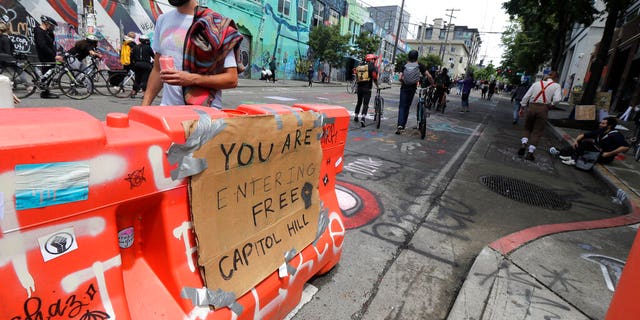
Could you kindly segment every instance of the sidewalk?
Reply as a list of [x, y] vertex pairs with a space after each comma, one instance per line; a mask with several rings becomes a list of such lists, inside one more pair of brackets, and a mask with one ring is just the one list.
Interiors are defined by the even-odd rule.
[[[238, 81], [238, 87], [308, 87], [308, 80], [292, 80], [280, 79], [275, 82], [269, 82], [265, 80], [247, 79], [240, 78]], [[314, 81], [313, 86], [314, 88], [329, 87], [335, 87], [346, 86], [346, 83], [338, 81], [333, 82], [325, 83]]]
[[[606, 219], [539, 226], [519, 231], [497, 240], [485, 247], [476, 258], [448, 316], [450, 320], [470, 319], [604, 319], [616, 285], [637, 232], [640, 219], [640, 162], [636, 162], [629, 151], [624, 157], [607, 166], [597, 165], [594, 169], [594, 174], [608, 185], [614, 196], [611, 200], [623, 203], [627, 209], [627, 214]], [[548, 129], [558, 140], [556, 147], [562, 147], [570, 143], [582, 130], [554, 126], [549, 121]], [[570, 110], [568, 105], [561, 105], [559, 110], [552, 110], [549, 115], [549, 119], [566, 119]]]

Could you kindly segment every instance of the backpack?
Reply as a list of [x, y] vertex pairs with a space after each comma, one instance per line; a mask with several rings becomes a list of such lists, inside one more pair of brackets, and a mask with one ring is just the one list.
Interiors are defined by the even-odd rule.
[[416, 62], [410, 62], [406, 64], [405, 65], [403, 72], [403, 81], [405, 85], [413, 85], [420, 81], [421, 75], [419, 64]]
[[601, 155], [601, 152], [595, 151], [586, 151], [583, 155], [579, 156], [576, 160], [575, 167], [578, 169], [585, 171], [590, 171], [594, 167]]
[[438, 88], [448, 88], [450, 81], [448, 77], [449, 76], [440, 75], [438, 76], [437, 76], [435, 80], [436, 86]]
[[367, 82], [371, 80], [369, 76], [369, 73], [368, 64], [364, 64], [356, 67], [356, 76], [357, 82]]
[[120, 58], [121, 64], [124, 66], [128, 65], [132, 62], [130, 60], [131, 48], [129, 44], [123, 43], [122, 48], [121, 46]]

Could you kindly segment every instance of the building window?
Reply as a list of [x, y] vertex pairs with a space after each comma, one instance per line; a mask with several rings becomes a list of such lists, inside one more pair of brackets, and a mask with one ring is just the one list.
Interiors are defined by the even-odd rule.
[[330, 9], [329, 21], [330, 25], [339, 25], [340, 17], [339, 13], [336, 11], [332, 9]]
[[308, 0], [298, 0], [298, 4], [297, 13], [298, 19], [297, 17], [298, 22], [305, 24], [307, 23], [308, 9]]
[[288, 16], [290, 15], [290, 11], [291, 1], [289, 0], [278, 0], [278, 12], [286, 16]]
[[455, 47], [451, 47], [450, 50], [451, 53], [455, 53], [456, 52], [456, 48]]
[[321, 2], [316, 2], [316, 5], [314, 6], [313, 15], [313, 19], [312, 23], [314, 27], [315, 26], [322, 25], [324, 20], [324, 13], [325, 9], [324, 4], [320, 3]]

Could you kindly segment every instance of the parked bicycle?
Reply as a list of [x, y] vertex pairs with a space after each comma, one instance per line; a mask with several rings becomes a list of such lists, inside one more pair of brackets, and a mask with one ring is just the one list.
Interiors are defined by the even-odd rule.
[[125, 98], [130, 96], [133, 90], [135, 75], [134, 71], [130, 70], [125, 73], [123, 69], [123, 71], [113, 72], [110, 76], [108, 82], [108, 89], [111, 94], [117, 97], [121, 98]]
[[[10, 78], [13, 84], [13, 93], [20, 99], [28, 97], [34, 93], [37, 89], [46, 90], [51, 86], [57, 86], [65, 96], [78, 100], [89, 98], [93, 90], [93, 83], [90, 78], [80, 71], [72, 69], [69, 64], [69, 55], [64, 56], [62, 61], [58, 61], [54, 63], [33, 63], [29, 61], [25, 55], [18, 55], [15, 62], [6, 64], [2, 71], [3, 74]], [[52, 66], [46, 73], [42, 75], [38, 68]]]

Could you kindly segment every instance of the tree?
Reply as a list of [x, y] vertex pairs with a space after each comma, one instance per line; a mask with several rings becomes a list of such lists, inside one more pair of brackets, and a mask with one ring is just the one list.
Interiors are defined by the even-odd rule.
[[354, 51], [355, 56], [360, 60], [364, 60], [366, 54], [374, 54], [378, 51], [381, 42], [381, 38], [366, 31], [362, 31], [356, 38], [355, 43], [356, 47]]
[[[429, 54], [426, 56], [421, 56], [418, 58], [418, 62], [424, 65], [429, 69], [433, 67], [438, 67], [443, 65], [442, 61], [438, 55], [434, 54]], [[396, 62], [394, 70], [396, 72], [402, 72], [407, 61], [408, 53], [399, 53], [396, 57]]]
[[480, 80], [490, 80], [496, 76], [496, 70], [494, 65], [490, 63], [485, 68], [479, 69], [478, 69], [474, 75], [474, 78]]
[[349, 49], [348, 43], [351, 37], [351, 34], [340, 35], [340, 31], [339, 26], [335, 25], [328, 26], [320, 25], [311, 29], [309, 36], [309, 46], [314, 54], [314, 56], [320, 60], [330, 64], [329, 76], [333, 67], [338, 67], [342, 64], [343, 58], [348, 53]]
[[612, 42], [615, 29], [619, 16], [623, 13], [624, 9], [628, 7], [632, 2], [632, 0], [606, 0], [606, 9], [608, 14], [600, 43], [594, 59], [589, 69], [589, 78], [584, 89], [580, 104], [587, 105], [593, 104], [601, 77], [606, 61], [608, 52]]
[[502, 4], [512, 20], [518, 19], [522, 32], [531, 44], [543, 51], [529, 58], [531, 62], [539, 66], [551, 60], [551, 67], [556, 70], [560, 67], [561, 59], [564, 53], [566, 39], [575, 23], [590, 25], [595, 18], [596, 11], [593, 7], [593, 0], [509, 0]]

